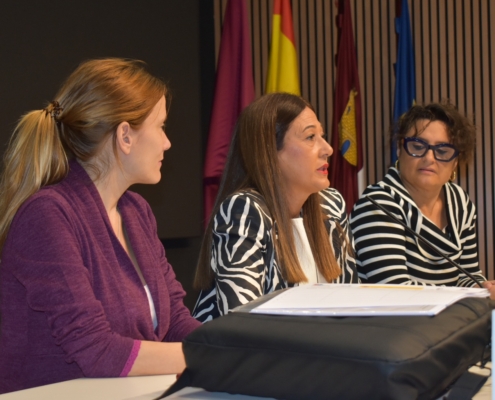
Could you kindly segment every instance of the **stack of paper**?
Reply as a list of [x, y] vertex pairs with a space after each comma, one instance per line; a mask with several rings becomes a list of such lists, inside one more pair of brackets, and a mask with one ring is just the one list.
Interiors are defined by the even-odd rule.
[[398, 315], [435, 315], [450, 305], [463, 298], [470, 297], [488, 297], [489, 293], [487, 289], [472, 288], [424, 286], [382, 285], [332, 284], [314, 284], [291, 288], [250, 311], [253, 313], [283, 315], [335, 316], [375, 316]]

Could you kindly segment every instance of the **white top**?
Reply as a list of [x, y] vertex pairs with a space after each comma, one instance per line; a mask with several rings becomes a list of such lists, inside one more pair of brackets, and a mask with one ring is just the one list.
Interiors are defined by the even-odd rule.
[[312, 252], [304, 226], [303, 219], [301, 217], [292, 219], [293, 228], [296, 250], [301, 267], [309, 282], [302, 282], [298, 285], [327, 282], [317, 268]]
[[153, 327], [156, 331], [157, 325], [157, 317], [155, 308], [154, 303], [152, 298], [151, 293], [147, 284], [146, 285], [145, 283], [144, 288], [146, 292], [149, 303], [151, 316], [152, 317]]

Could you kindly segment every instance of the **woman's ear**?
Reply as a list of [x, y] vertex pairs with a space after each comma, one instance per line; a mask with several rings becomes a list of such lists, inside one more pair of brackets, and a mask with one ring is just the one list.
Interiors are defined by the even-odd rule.
[[125, 121], [120, 123], [117, 127], [116, 132], [116, 143], [118, 148], [126, 155], [130, 153], [132, 143], [131, 128], [128, 122]]

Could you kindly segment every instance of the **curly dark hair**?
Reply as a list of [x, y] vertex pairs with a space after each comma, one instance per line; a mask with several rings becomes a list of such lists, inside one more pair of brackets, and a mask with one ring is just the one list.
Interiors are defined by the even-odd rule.
[[413, 129], [415, 130], [413, 136], [417, 136], [421, 134], [428, 125], [419, 128], [417, 123], [419, 120], [440, 121], [445, 124], [450, 141], [459, 151], [458, 161], [462, 166], [468, 163], [473, 159], [476, 142], [476, 127], [470, 119], [460, 113], [456, 107], [448, 101], [444, 101], [440, 103], [433, 103], [426, 105], [415, 105], [401, 117], [397, 123], [392, 126], [391, 133], [391, 141], [396, 140], [397, 146], [401, 145], [403, 140], [409, 132]]

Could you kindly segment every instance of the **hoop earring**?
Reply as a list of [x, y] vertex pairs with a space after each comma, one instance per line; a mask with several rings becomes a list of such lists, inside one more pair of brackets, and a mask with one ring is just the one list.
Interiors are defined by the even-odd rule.
[[456, 171], [454, 170], [451, 175], [450, 177], [450, 181], [455, 181], [456, 177]]
[[399, 166], [399, 160], [397, 159], [394, 165], [397, 170], [400, 171]]

